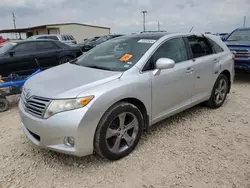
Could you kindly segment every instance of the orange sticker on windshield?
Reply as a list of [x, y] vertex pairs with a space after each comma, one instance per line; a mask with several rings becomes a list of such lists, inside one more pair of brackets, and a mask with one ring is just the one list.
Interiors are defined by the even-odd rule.
[[130, 54], [126, 54], [120, 58], [120, 61], [125, 62], [126, 62], [132, 58], [134, 56]]

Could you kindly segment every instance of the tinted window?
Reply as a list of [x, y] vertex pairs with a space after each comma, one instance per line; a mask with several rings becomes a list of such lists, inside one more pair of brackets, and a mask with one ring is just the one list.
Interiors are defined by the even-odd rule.
[[59, 40], [57, 36], [47, 36], [47, 39], [55, 40]]
[[33, 42], [29, 42], [27, 43], [22, 43], [18, 45], [17, 46], [14, 50], [17, 52], [22, 51], [34, 51], [36, 48], [36, 44]]
[[219, 53], [224, 51], [223, 48], [220, 47], [217, 43], [212, 40], [209, 39], [209, 41], [215, 53]]
[[40, 36], [42, 37], [37, 37], [37, 39], [47, 39], [47, 37], [45, 36]]
[[58, 48], [57, 47], [53, 42], [47, 41], [49, 42], [44, 41], [42, 42], [37, 42], [36, 45], [36, 49], [39, 50], [54, 49]]
[[184, 61], [188, 59], [187, 57], [187, 53], [186, 49], [185, 44], [182, 38], [174, 38], [176, 39], [172, 39], [166, 42], [161, 46], [157, 49], [153, 56], [153, 59], [154, 63], [160, 58], [168, 58], [174, 60], [176, 63]]
[[211, 47], [205, 38], [201, 37], [191, 36], [193, 37], [188, 37], [188, 40], [192, 50], [193, 56], [195, 58], [201, 57], [204, 56], [211, 54], [212, 54], [212, 50]]
[[2, 46], [1, 48], [0, 46], [0, 54], [4, 54], [5, 53], [16, 45], [17, 45], [17, 43], [7, 42], [8, 43], [4, 43]]

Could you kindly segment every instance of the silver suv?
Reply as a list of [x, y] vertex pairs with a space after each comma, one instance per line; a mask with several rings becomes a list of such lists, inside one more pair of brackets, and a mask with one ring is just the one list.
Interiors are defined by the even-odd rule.
[[48, 35], [37, 35], [29, 37], [27, 40], [43, 39], [45, 39], [58, 40], [64, 43], [69, 45], [73, 45], [77, 44], [76, 40], [75, 39], [72, 35], [67, 34], [57, 35], [50, 34]]
[[22, 128], [29, 139], [38, 146], [63, 153], [79, 156], [89, 155], [95, 152], [101, 156], [111, 160], [117, 160], [131, 153], [137, 145], [144, 130], [162, 120], [198, 104], [204, 102], [211, 108], [219, 108], [225, 101], [234, 79], [234, 56], [218, 36], [204, 35], [157, 33], [140, 34], [115, 38], [99, 45], [82, 56], [66, 64], [44, 71], [28, 80], [25, 84], [19, 104]]

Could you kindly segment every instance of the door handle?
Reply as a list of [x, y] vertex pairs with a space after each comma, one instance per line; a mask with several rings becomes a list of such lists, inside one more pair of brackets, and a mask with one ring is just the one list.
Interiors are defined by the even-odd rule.
[[190, 67], [186, 69], [186, 73], [192, 73], [194, 69], [191, 67]]
[[217, 63], [221, 60], [218, 59], [214, 59], [214, 63]]

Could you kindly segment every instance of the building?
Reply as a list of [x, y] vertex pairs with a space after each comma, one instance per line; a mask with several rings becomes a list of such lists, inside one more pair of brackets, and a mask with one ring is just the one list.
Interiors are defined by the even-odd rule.
[[101, 36], [110, 34], [110, 28], [106, 27], [92, 25], [76, 23], [64, 23], [60, 24], [53, 24], [43, 25], [32, 27], [25, 28], [11, 29], [0, 30], [0, 34], [5, 34], [16, 33], [17, 38], [23, 38], [24, 35], [26, 39], [27, 38], [34, 35], [53, 34], [69, 34], [73, 35], [77, 42], [82, 42], [84, 39], [89, 38], [96, 36]]

